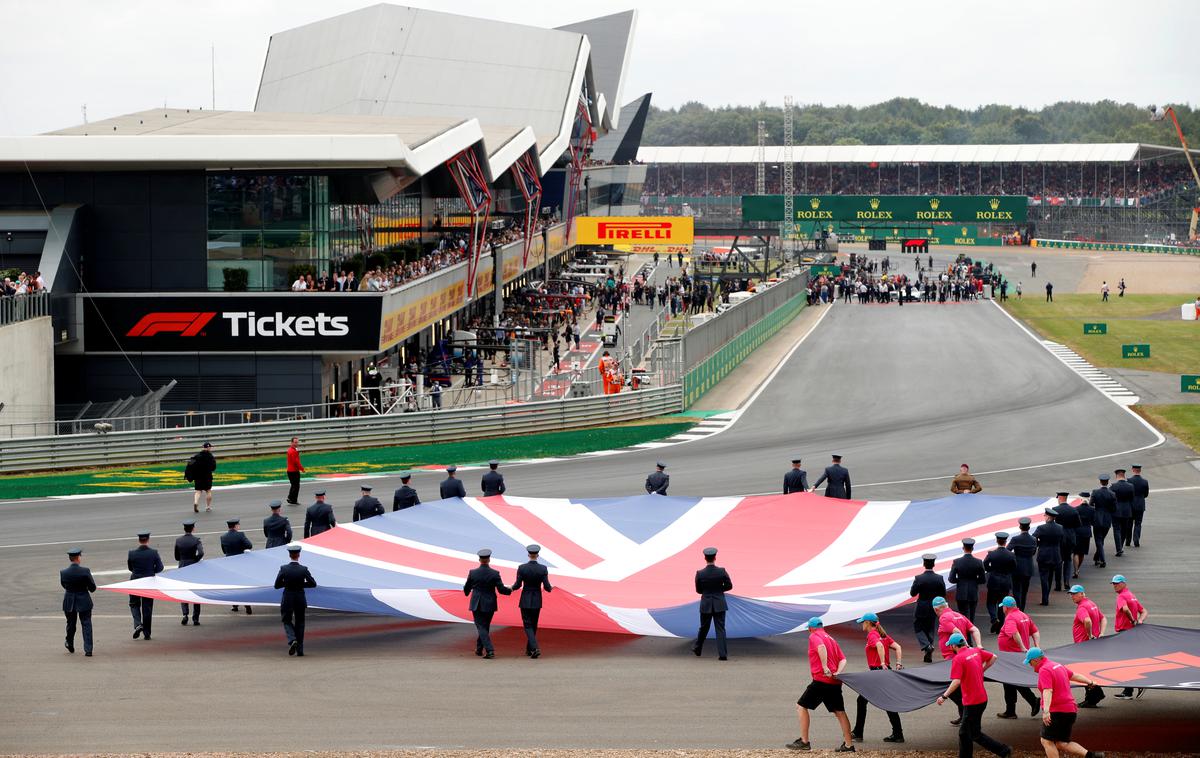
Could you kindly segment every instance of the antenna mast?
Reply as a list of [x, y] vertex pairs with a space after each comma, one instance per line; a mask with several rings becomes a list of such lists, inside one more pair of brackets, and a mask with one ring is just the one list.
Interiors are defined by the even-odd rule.
[[793, 243], [795, 218], [794, 211], [794, 185], [793, 140], [793, 101], [791, 96], [784, 96], [784, 129], [782, 158], [783, 164], [782, 182], [783, 204], [783, 218], [781, 226], [781, 236], [788, 249], [794, 249]]
[[756, 174], [755, 194], [760, 195], [766, 194], [765, 184], [765, 145], [767, 133], [765, 127], [765, 121], [759, 120], [757, 125]]

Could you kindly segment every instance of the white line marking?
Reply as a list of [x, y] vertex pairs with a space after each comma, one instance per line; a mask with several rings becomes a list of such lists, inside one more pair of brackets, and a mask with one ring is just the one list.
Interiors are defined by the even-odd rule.
[[[123, 541], [129, 542], [131, 546], [136, 546], [136, 537], [132, 535], [122, 536], [121, 537], [84, 539], [36, 543], [27, 543], [0, 545], [0, 549], [52, 546], [61, 545], [78, 545], [102, 542]], [[199, 536], [224, 534], [226, 530], [218, 530], [220, 531], [200, 532], [193, 533]]]

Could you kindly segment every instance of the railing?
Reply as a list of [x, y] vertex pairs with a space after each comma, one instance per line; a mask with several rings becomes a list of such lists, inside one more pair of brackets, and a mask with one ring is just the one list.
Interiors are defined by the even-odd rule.
[[282, 455], [291, 436], [301, 437], [306, 450], [316, 451], [379, 446], [422, 444], [500, 437], [592, 427], [661, 415], [681, 410], [682, 390], [677, 384], [615, 394], [478, 409], [450, 409], [404, 414], [241, 424], [217, 428], [169, 429], [9, 440], [0, 442], [0, 473], [8, 473], [131, 464], [176, 462], [180, 465], [206, 441], [213, 443], [217, 456]]
[[50, 315], [50, 293], [42, 291], [23, 295], [0, 297], [0, 326], [16, 323], [31, 319]]

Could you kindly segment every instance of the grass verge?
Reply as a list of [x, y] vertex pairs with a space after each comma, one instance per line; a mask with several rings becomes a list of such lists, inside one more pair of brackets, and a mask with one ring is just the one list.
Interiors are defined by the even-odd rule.
[[1196, 451], [1200, 451], [1200, 404], [1175, 404], [1173, 405], [1137, 405], [1132, 408], [1157, 428], [1174, 436]]

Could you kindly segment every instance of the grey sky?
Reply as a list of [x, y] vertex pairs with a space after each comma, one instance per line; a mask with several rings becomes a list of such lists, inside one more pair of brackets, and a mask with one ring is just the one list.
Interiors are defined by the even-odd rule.
[[[534, 25], [555, 26], [636, 6], [640, 13], [625, 100], [652, 90], [656, 105], [672, 106], [695, 99], [711, 105], [777, 103], [788, 93], [799, 103], [867, 104], [899, 96], [968, 107], [994, 102], [1034, 107], [1061, 100], [1189, 103], [1200, 67], [1186, 46], [1193, 1], [1145, 0], [1141, 2], [1038, 0], [871, 0], [828, 2], [730, 0], [592, 0], [586, 3], [539, 0], [500, 3], [477, 0], [416, 0], [403, 4]], [[83, 103], [90, 121], [158, 106], [207, 107], [211, 105], [210, 46], [216, 45], [216, 106], [221, 109], [251, 110], [270, 34], [373, 3], [359, 0], [0, 0], [4, 32], [0, 52], [0, 134], [33, 134], [80, 123]]]

